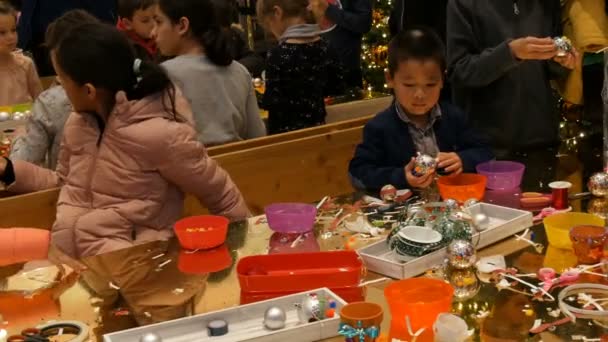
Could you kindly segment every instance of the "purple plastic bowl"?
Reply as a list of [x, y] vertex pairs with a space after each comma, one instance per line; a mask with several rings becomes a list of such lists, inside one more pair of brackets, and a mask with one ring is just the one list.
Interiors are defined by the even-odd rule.
[[476, 169], [478, 173], [487, 177], [487, 189], [496, 190], [510, 190], [520, 187], [525, 169], [525, 165], [521, 163], [509, 161], [490, 161], [488, 162], [477, 165]]
[[313, 205], [297, 203], [277, 203], [265, 207], [265, 211], [269, 227], [274, 231], [284, 233], [304, 233], [312, 230], [316, 219], [317, 210], [315, 206]]

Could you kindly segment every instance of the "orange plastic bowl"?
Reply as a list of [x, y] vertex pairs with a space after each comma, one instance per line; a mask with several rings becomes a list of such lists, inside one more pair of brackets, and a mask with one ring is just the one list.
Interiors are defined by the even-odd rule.
[[473, 198], [480, 201], [484, 198], [487, 181], [487, 177], [482, 175], [474, 174], [465, 174], [467, 173], [454, 176], [450, 176], [440, 177], [437, 181], [440, 194], [443, 200], [449, 199], [453, 199], [461, 203], [463, 203], [469, 199]]
[[182, 219], [176, 222], [174, 229], [182, 248], [190, 250], [209, 249], [217, 247], [223, 244], [226, 239], [229, 221], [227, 218], [219, 216], [204, 215], [200, 216], [195, 216]]

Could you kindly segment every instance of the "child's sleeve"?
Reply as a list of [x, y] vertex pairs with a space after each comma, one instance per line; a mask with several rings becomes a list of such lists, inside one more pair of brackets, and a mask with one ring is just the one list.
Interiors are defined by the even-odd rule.
[[244, 139], [251, 139], [264, 136], [266, 135], [266, 128], [260, 116], [260, 112], [254, 88], [252, 82], [249, 82], [249, 91], [246, 106], [245, 131], [243, 135]]
[[463, 171], [475, 173], [476, 171], [476, 166], [479, 164], [493, 159], [494, 155], [490, 146], [490, 143], [486, 136], [480, 133], [469, 124], [465, 114], [456, 109], [457, 124], [454, 131], [458, 133], [458, 149], [456, 153], [459, 155], [463, 165]]
[[505, 41], [494, 47], [482, 49], [477, 42], [477, 38], [472, 25], [475, 14], [470, 11], [472, 0], [453, 0], [448, 2], [447, 11], [447, 40], [448, 72], [454, 85], [458, 87], [483, 87], [497, 80], [519, 63], [513, 55], [509, 46], [509, 41]]
[[275, 107], [280, 106], [283, 97], [281, 91], [279, 80], [283, 61], [281, 54], [280, 46], [278, 46], [268, 52], [267, 63], [265, 73], [265, 90], [262, 101], [262, 107], [267, 110], [270, 110]]
[[32, 114], [27, 120], [25, 134], [19, 135], [13, 142], [10, 157], [11, 159], [28, 161], [37, 165], [42, 165], [45, 161], [50, 146], [53, 140], [51, 129], [48, 124], [50, 122], [49, 118], [48, 107], [41, 96], [36, 99], [31, 110]]
[[344, 78], [344, 69], [337, 55], [333, 49], [328, 49], [328, 56], [326, 66], [327, 77], [328, 77], [326, 86], [324, 90], [324, 96], [330, 96], [342, 94], [344, 91], [346, 86]]
[[27, 75], [28, 85], [28, 89], [29, 93], [33, 100], [37, 98], [43, 90], [42, 84], [37, 72], [35, 64], [30, 59], [30, 63], [28, 63]]
[[158, 139], [158, 136], [149, 135], [147, 141], [139, 142], [147, 145], [152, 156], [152, 159], [163, 178], [174, 184], [185, 193], [190, 193], [196, 196], [203, 205], [207, 207], [212, 214], [225, 216], [234, 221], [241, 220], [251, 216], [244, 199], [239, 190], [226, 171], [219, 166], [213, 159], [209, 157], [205, 148], [197, 139], [195, 129], [183, 123], [172, 122], [168, 125], [164, 122], [158, 122], [158, 126], [150, 131], [159, 132], [165, 130], [164, 139]]
[[362, 143], [357, 146], [354, 156], [349, 165], [349, 173], [354, 187], [361, 190], [368, 191], [376, 191], [382, 188], [384, 185], [391, 184], [400, 189], [410, 188], [405, 175], [405, 165], [400, 167], [388, 166], [385, 160], [385, 155], [382, 138], [384, 134], [381, 128], [375, 126], [372, 121], [364, 127]]

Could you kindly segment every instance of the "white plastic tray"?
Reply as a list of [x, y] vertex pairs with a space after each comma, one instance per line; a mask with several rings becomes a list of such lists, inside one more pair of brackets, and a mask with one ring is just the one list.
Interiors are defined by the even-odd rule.
[[[338, 335], [340, 319], [337, 314], [333, 318], [306, 324], [299, 324], [297, 312], [293, 304], [301, 302], [305, 294], [314, 293], [327, 296], [335, 300], [337, 305], [336, 313], [346, 302], [327, 288], [323, 288], [287, 296], [240, 306], [185, 318], [104, 335], [104, 342], [134, 342], [139, 341], [141, 336], [147, 333], [154, 333], [160, 336], [163, 342], [197, 342], [209, 341], [226, 342], [249, 341], [263, 342], [280, 341], [308, 342], [330, 338]], [[286, 312], [287, 320], [285, 329], [272, 331], [265, 328], [263, 324], [264, 313], [270, 306], [277, 306], [283, 308]], [[228, 323], [229, 331], [227, 335], [213, 337], [207, 336], [207, 323], [220, 318]]]
[[[368, 270], [390, 277], [397, 279], [403, 279], [410, 278], [423, 273], [427, 270], [441, 263], [444, 259], [446, 255], [446, 247], [432, 253], [419, 257], [406, 258], [405, 261], [399, 261], [388, 247], [385, 239], [358, 250]], [[472, 215], [483, 213], [489, 217], [490, 221], [489, 228], [486, 230], [473, 236], [473, 243], [476, 243], [477, 249], [483, 248], [511, 236], [532, 226], [533, 224], [533, 215], [529, 212], [485, 203], [481, 203], [471, 207], [470, 211]]]

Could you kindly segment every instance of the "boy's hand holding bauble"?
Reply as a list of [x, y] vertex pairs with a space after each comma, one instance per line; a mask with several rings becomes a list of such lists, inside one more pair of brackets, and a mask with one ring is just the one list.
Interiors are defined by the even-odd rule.
[[413, 171], [416, 163], [415, 158], [412, 158], [410, 162], [406, 165], [405, 170], [405, 175], [408, 183], [411, 187], [416, 188], [426, 188], [431, 185], [434, 179], [435, 174], [434, 169], [430, 172], [429, 172], [422, 176], [414, 176]]

